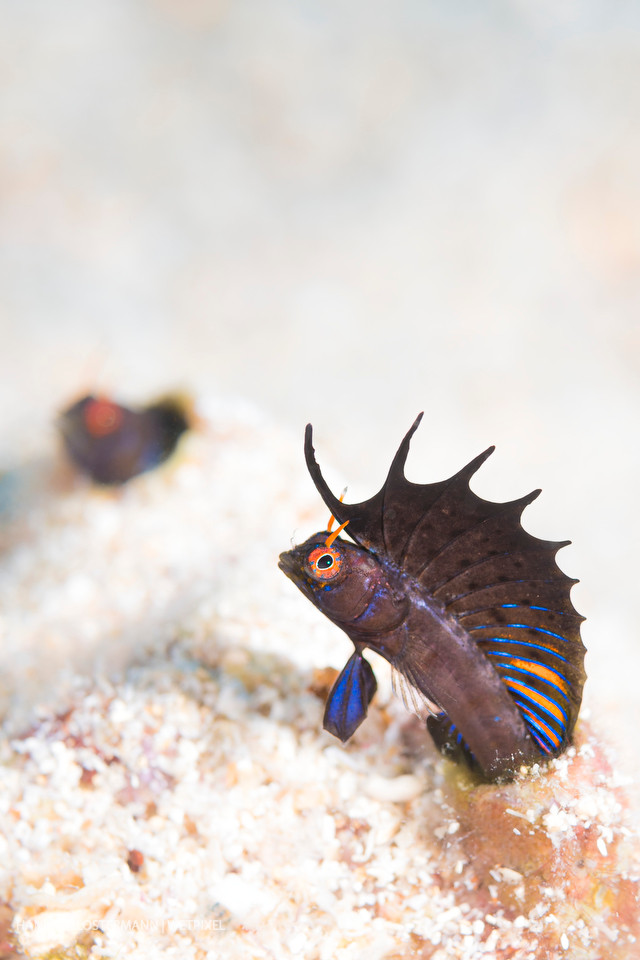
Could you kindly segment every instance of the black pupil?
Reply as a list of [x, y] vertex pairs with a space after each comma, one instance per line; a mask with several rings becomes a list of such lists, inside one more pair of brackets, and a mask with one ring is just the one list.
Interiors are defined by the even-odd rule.
[[318, 569], [325, 570], [331, 568], [333, 565], [334, 561], [333, 557], [329, 554], [324, 554], [317, 560], [316, 565]]

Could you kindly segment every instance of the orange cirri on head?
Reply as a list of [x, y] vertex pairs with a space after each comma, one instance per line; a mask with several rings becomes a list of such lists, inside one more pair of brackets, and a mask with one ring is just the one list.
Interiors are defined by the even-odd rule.
[[[332, 514], [330, 517], [327, 527], [327, 533], [331, 533], [332, 528], [335, 521], [335, 516]], [[347, 491], [347, 487], [345, 487], [340, 496], [339, 499], [340, 502], [343, 502]]]
[[333, 543], [339, 535], [346, 527], [350, 520], [347, 520], [338, 527], [335, 532], [334, 532], [328, 536], [325, 542], [325, 547], [330, 548]]
[[114, 432], [120, 427], [123, 417], [122, 410], [117, 404], [105, 399], [94, 399], [87, 404], [84, 413], [86, 427], [90, 434], [95, 437], [106, 436]]

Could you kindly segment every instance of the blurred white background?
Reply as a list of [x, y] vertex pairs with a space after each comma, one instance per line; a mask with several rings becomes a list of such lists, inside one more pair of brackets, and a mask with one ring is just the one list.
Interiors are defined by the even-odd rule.
[[560, 555], [563, 568], [583, 581], [574, 591], [575, 606], [589, 618], [584, 630], [593, 698], [630, 730], [640, 722], [635, 691], [640, 655], [636, 623], [640, 293], [640, 6], [619, 0], [511, 0], [482, 4], [428, 0], [324, 2], [301, 0], [96, 0], [92, 3], [4, 0], [0, 36], [0, 469], [41, 454], [55, 412], [90, 387], [104, 389], [124, 401], [139, 401], [172, 387], [246, 398], [291, 429], [301, 453], [304, 423], [313, 421], [320, 463], [333, 465], [354, 495], [377, 491], [400, 439], [420, 409], [427, 411], [408, 466], [412, 480], [439, 481], [493, 442], [499, 448], [474, 482], [475, 491], [498, 501], [542, 485], [544, 496], [526, 511], [525, 526], [538, 536], [575, 541]]

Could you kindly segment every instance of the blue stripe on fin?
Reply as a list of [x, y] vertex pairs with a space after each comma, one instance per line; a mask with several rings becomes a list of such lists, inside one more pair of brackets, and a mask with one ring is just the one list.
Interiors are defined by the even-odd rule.
[[[552, 648], [526, 641], [516, 640], [511, 638], [493, 637], [481, 642], [490, 643], [495, 643], [514, 644], [518, 646], [525, 646], [545, 651], [552, 654], [565, 663], [569, 661]], [[506, 654], [501, 651], [483, 651], [488, 655], [496, 655], [505, 656]]]
[[[551, 747], [549, 748], [545, 746], [544, 748], [546, 752], [554, 752], [558, 750], [563, 738], [558, 737], [559, 743], [555, 745], [547, 733], [543, 730], [538, 721], [528, 714], [523, 713], [523, 719], [530, 729], [535, 727], [538, 735], [536, 738], [540, 743], [540, 737], [544, 739]], [[529, 709], [528, 705], [524, 704], [514, 697], [514, 702], [521, 708]]]
[[568, 612], [564, 611], [553, 610], [552, 608], [536, 605], [521, 603], [507, 603], [499, 605], [501, 609], [511, 608], [517, 608], [535, 610], [553, 613], [560, 616], [566, 616]]
[[351, 657], [338, 677], [329, 695], [325, 709], [323, 727], [343, 742], [350, 738], [366, 716], [369, 705], [377, 689], [377, 684], [370, 664], [357, 650]]
[[[512, 692], [524, 698], [540, 711], [547, 715], [558, 726], [564, 731], [565, 726], [568, 721], [566, 713], [558, 704], [553, 701], [565, 718], [565, 725], [553, 714], [537, 700], [529, 696], [521, 690], [515, 690]], [[536, 693], [542, 696], [535, 688], [523, 683], [516, 678], [511, 678], [516, 682], [526, 689], [531, 690], [532, 693]]]
[[536, 733], [530, 730], [531, 735], [542, 751], [548, 754], [552, 752], [549, 748]]
[[[569, 699], [565, 691], [552, 681], [546, 678], [524, 668], [509, 664], [510, 663], [499, 664], [500, 667], [525, 674], [526, 676], [535, 678], [547, 684], [556, 690], [568, 701]], [[544, 664], [537, 661], [524, 661], [522, 662], [538, 663], [546, 669], [552, 670]], [[569, 685], [571, 683], [555, 671], [552, 671], [555, 673], [564, 681]], [[504, 657], [508, 655], [504, 654], [500, 655]]]
[[516, 623], [509, 624], [492, 624], [470, 627], [468, 628], [469, 632], [487, 629], [506, 629], [511, 628], [524, 629], [545, 634], [561, 640], [566, 643], [567, 642], [566, 638], [559, 634], [553, 632], [544, 628]]

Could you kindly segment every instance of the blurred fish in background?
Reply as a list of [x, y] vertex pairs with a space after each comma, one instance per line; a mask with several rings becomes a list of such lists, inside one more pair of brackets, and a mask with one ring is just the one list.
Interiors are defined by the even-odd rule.
[[86, 396], [72, 405], [59, 417], [58, 425], [67, 453], [76, 466], [98, 484], [121, 485], [141, 473], [152, 469], [165, 461], [173, 453], [180, 438], [189, 426], [185, 405], [178, 398], [167, 398], [139, 410], [130, 409], [104, 397]]

